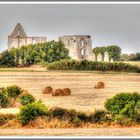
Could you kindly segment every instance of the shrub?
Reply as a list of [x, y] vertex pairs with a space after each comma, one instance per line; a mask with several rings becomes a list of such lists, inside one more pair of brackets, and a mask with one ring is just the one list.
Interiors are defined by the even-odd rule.
[[62, 108], [56, 107], [50, 110], [51, 114], [50, 112], [51, 116], [51, 117], [61, 119], [63, 118], [64, 120], [64, 116], [65, 117], [69, 114], [67, 110]]
[[124, 115], [128, 117], [132, 117], [134, 116], [136, 112], [135, 108], [137, 104], [140, 100], [140, 94], [139, 94], [135, 92], [133, 93], [122, 93], [118, 94], [113, 97], [109, 99], [107, 99], [107, 101], [105, 103], [105, 107], [107, 111], [113, 115], [111, 116], [114, 116], [118, 114], [120, 114]]
[[100, 123], [103, 122], [107, 120], [107, 115], [106, 117], [107, 113], [107, 112], [103, 110], [95, 110], [95, 112], [89, 115], [91, 116], [89, 116], [90, 122], [96, 123]]
[[119, 115], [121, 114], [117, 115], [116, 115], [114, 119], [114, 122], [122, 126], [130, 126], [134, 124], [136, 122], [131, 118], [129, 118], [123, 115]]
[[5, 89], [1, 90], [0, 91], [0, 106], [3, 108], [9, 107], [7, 106], [11, 103], [10, 102], [9, 98], [4, 90]]
[[14, 116], [16, 115], [11, 114], [0, 114], [0, 124], [1, 126], [7, 122], [9, 120], [17, 118]]
[[131, 65], [126, 63], [118, 62], [101, 62], [89, 61], [85, 60], [78, 62], [80, 61], [70, 60], [62, 60], [60, 61], [56, 61], [47, 65], [47, 69], [50, 70], [84, 70], [88, 71], [86, 70], [93, 71], [108, 71], [125, 72], [135, 72], [140, 73], [140, 67], [139, 67], [135, 65]]
[[8, 86], [6, 89], [7, 93], [10, 98], [15, 98], [22, 93], [22, 89], [19, 87], [15, 85], [11, 86]]
[[19, 97], [19, 101], [22, 105], [26, 105], [35, 101], [35, 98], [30, 94], [24, 94]]
[[138, 101], [135, 107], [135, 114], [133, 118], [136, 122], [140, 123], [140, 101]]
[[43, 104], [39, 101], [37, 102], [30, 103], [25, 106], [23, 106], [20, 110], [19, 115], [18, 113], [18, 118], [22, 125], [24, 125], [28, 123], [29, 121], [34, 119], [39, 116], [48, 115], [49, 111], [48, 113], [48, 108]]
[[73, 109], [69, 110], [61, 108], [56, 107], [52, 109], [51, 108], [50, 113], [52, 118], [57, 118], [61, 120], [67, 120], [72, 123], [76, 124], [80, 122], [81, 121], [87, 121], [88, 119], [88, 117], [85, 113], [77, 112], [74, 110]]
[[78, 112], [77, 111], [77, 116], [81, 121], [88, 122], [89, 121], [89, 117], [86, 113]]

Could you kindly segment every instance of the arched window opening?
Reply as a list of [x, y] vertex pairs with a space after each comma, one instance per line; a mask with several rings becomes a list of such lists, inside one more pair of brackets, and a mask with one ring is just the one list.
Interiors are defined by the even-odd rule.
[[67, 41], [68, 46], [70, 46], [70, 40]]
[[81, 42], [81, 46], [83, 47], [85, 43], [83, 39]]
[[36, 42], [34, 38], [33, 40], [33, 44], [37, 43]]
[[18, 33], [17, 31], [18, 34], [18, 38], [20, 35], [20, 30], [18, 28]]
[[84, 57], [84, 51], [83, 47], [80, 51], [81, 58], [83, 59]]

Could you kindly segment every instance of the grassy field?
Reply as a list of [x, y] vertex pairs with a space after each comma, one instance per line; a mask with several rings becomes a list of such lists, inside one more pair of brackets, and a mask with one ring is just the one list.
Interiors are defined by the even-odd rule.
[[[29, 90], [31, 94], [32, 94], [37, 98], [35, 99], [40, 99], [47, 105], [51, 107], [54, 106], [66, 108], [71, 109], [75, 109], [80, 111], [89, 112], [94, 110], [95, 109], [103, 109], [104, 107], [104, 103], [106, 99], [111, 97], [118, 93], [123, 92], [133, 92], [135, 91], [140, 92], [140, 83], [139, 85], [140, 78], [140, 74], [124, 74], [126, 73], [120, 74], [105, 74], [107, 73], [100, 74], [89, 72], [58, 72], [54, 71], [56, 72], [0, 72], [0, 86], [6, 86], [15, 84], [20, 86], [25, 89]], [[70, 88], [72, 92], [72, 96], [63, 96], [55, 97], [50, 95], [46, 95], [42, 94], [42, 90], [46, 87], [44, 86], [51, 86], [55, 89], [60, 88], [66, 88], [66, 87]], [[98, 81], [104, 81], [106, 86], [105, 89], [94, 89], [94, 87]]]

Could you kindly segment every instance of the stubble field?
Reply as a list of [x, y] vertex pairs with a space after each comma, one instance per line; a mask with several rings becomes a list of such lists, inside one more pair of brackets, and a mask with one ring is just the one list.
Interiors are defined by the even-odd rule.
[[[36, 71], [32, 72], [28, 71], [24, 72], [12, 72], [10, 69], [10, 72], [0, 72], [0, 87], [11, 85], [15, 84], [20, 86], [25, 89], [29, 90], [31, 94], [33, 94], [37, 99], [41, 99], [45, 104], [51, 107], [54, 106], [74, 109], [85, 112], [89, 112], [95, 109], [100, 109], [104, 108], [104, 103], [106, 99], [111, 97], [116, 94], [122, 92], [133, 92], [135, 91], [140, 92], [140, 74], [114, 73], [102, 73], [92, 72], [77, 72], [73, 71], [69, 72], [64, 71], [64, 72], [60, 71], [40, 72]], [[76, 129], [20, 129], [0, 129], [0, 135], [3, 136], [9, 135], [12, 136], [51, 136], [136, 136], [140, 135], [140, 129], [138, 128], [97, 128], [87, 129], [80, 128]], [[42, 89], [46, 86], [51, 86], [55, 89], [58, 88], [62, 88], [69, 87], [72, 92], [71, 96], [54, 97], [50, 95], [42, 95]], [[94, 89], [95, 84], [99, 81], [104, 81], [106, 86], [105, 89]], [[17, 113], [19, 109], [13, 108], [8, 109], [1, 109], [0, 112], [5, 113]]]
[[[71, 109], [75, 109], [81, 111], [87, 112], [92, 111], [95, 109], [102, 109], [104, 108], [104, 104], [107, 98], [109, 98], [118, 93], [125, 92], [140, 92], [140, 75], [138, 74], [104, 74], [106, 73], [99, 74], [91, 72], [62, 72], [58, 71], [60, 72], [1, 72], [0, 75], [0, 86], [6, 86], [15, 84], [25, 89], [29, 90], [30, 93], [36, 97], [36, 99], [41, 99], [44, 103], [50, 107], [54, 106], [66, 108]], [[55, 89], [60, 88], [66, 88], [66, 87], [70, 88], [72, 92], [71, 96], [63, 96], [55, 97], [51, 95], [46, 95], [42, 94], [42, 90], [46, 87], [44, 86], [52, 86], [54, 90]], [[102, 81], [104, 82], [106, 87], [103, 89], [94, 89], [94, 87], [98, 81]]]

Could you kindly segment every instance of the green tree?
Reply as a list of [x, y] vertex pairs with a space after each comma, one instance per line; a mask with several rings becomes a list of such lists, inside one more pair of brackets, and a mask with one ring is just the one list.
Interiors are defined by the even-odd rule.
[[3, 52], [0, 54], [0, 65], [3, 66], [12, 67], [16, 66], [16, 64], [14, 60], [14, 54], [11, 50], [11, 52], [7, 50]]
[[120, 60], [121, 56], [121, 48], [116, 45], [110, 45], [112, 46], [108, 46], [96, 47], [93, 49], [93, 54], [94, 52], [96, 56], [100, 53], [104, 56], [105, 51], [106, 51], [110, 54], [109, 55], [110, 60], [111, 58], [116, 61]]
[[121, 60], [124, 61], [128, 61], [129, 59], [129, 55], [127, 54], [122, 54], [121, 56]]
[[113, 46], [109, 46], [108, 45], [107, 50], [109, 54], [110, 60], [112, 57], [114, 61], [116, 61], [120, 60], [121, 56], [121, 48], [120, 47], [116, 45], [111, 45]]
[[50, 41], [45, 43], [41, 43], [34, 45], [30, 44], [30, 45], [19, 47], [21, 48], [12, 48], [12, 49], [8, 51], [8, 50], [5, 51], [0, 54], [0, 65], [9, 67], [18, 66], [30, 66], [30, 65], [42, 62], [52, 63], [50, 62], [58, 61], [62, 59], [69, 59], [70, 57], [68, 55], [68, 49], [66, 49], [64, 45], [61, 41], [55, 42], [57, 41]]

